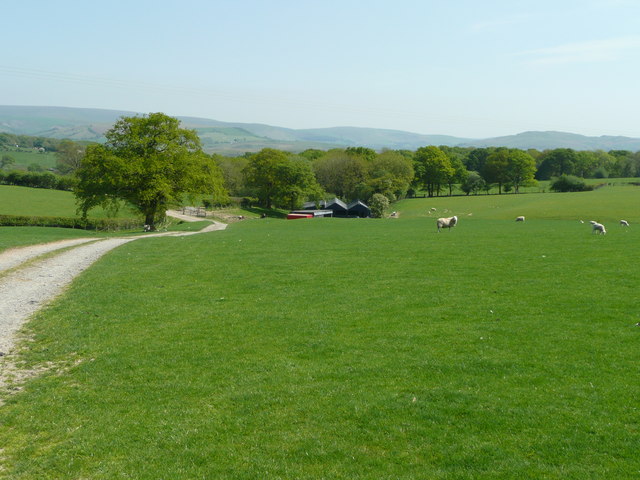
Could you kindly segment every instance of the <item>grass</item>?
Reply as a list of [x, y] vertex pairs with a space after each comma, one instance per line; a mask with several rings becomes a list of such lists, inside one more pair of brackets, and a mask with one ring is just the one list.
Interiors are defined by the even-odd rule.
[[[73, 193], [66, 191], [53, 190], [4, 185], [0, 185], [0, 214], [39, 216], [47, 216], [76, 217], [76, 205]], [[102, 209], [96, 208], [89, 212], [90, 218], [109, 218], [109, 213]], [[130, 218], [135, 215], [127, 208], [121, 208], [117, 217]]]
[[[636, 296], [639, 285], [635, 256], [640, 232], [611, 226], [606, 236], [595, 236], [572, 215], [586, 217], [602, 203], [618, 201], [616, 213], [638, 204], [639, 190], [620, 188], [589, 193], [411, 200], [399, 205], [400, 219], [368, 220], [324, 219], [305, 221], [249, 220], [233, 224], [226, 231], [181, 238], [152, 238], [128, 244], [110, 253], [78, 279], [65, 295], [28, 325], [33, 340], [19, 357], [28, 367], [50, 364], [50, 371], [30, 381], [0, 409], [0, 438], [5, 478], [261, 479], [266, 478], [468, 479], [519, 478], [638, 478], [640, 372], [637, 366], [638, 320]], [[451, 231], [438, 234], [426, 212], [435, 200], [437, 209], [475, 213]], [[512, 212], [537, 205], [549, 216], [515, 224]]]
[[0, 156], [8, 155], [14, 159], [15, 163], [7, 167], [6, 170], [10, 170], [15, 168], [20, 169], [27, 169], [30, 165], [35, 164], [39, 165], [45, 170], [55, 168], [57, 162], [57, 158], [56, 154], [51, 152], [39, 153], [34, 150], [27, 151], [21, 150], [4, 150], [0, 149]]
[[[447, 197], [437, 197], [425, 199], [407, 199], [397, 203], [392, 207], [404, 216], [419, 217], [431, 216], [435, 217], [456, 215], [465, 220], [470, 216], [485, 219], [506, 219], [513, 220], [516, 216], [523, 215], [528, 219], [585, 220], [595, 220], [612, 223], [624, 219], [634, 223], [640, 221], [640, 212], [637, 207], [640, 196], [640, 186], [618, 186], [614, 188], [606, 187], [594, 191], [566, 194], [566, 193], [482, 195]], [[429, 208], [437, 208], [436, 212], [429, 214]]]
[[8, 248], [44, 243], [67, 239], [83, 237], [96, 237], [100, 235], [97, 232], [74, 229], [35, 227], [0, 227], [0, 252]]

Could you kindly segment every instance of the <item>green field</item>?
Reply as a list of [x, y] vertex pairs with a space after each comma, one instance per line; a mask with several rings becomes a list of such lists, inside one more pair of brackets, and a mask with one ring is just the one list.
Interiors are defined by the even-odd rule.
[[51, 152], [40, 153], [34, 150], [0, 150], [0, 156], [8, 155], [15, 160], [15, 164], [6, 167], [6, 170], [17, 169], [27, 169], [31, 164], [36, 164], [40, 166], [45, 170], [55, 167], [57, 162], [56, 154]]
[[[271, 479], [498, 479], [638, 479], [640, 437], [637, 298], [640, 188], [618, 187], [577, 194], [541, 194], [415, 199], [396, 204], [398, 219], [248, 220], [230, 225], [225, 231], [180, 238], [159, 238], [133, 242], [114, 250], [78, 278], [66, 294], [29, 324], [31, 338], [20, 357], [25, 366], [49, 368], [0, 406], [0, 478]], [[436, 233], [435, 218], [444, 213], [462, 218], [451, 232]], [[598, 237], [580, 219], [605, 221], [609, 234]], [[632, 226], [624, 229], [615, 223], [626, 216]], [[526, 223], [513, 222], [515, 215], [527, 215]]]
[[[67, 191], [0, 185], [0, 214], [11, 215], [46, 216], [76, 217], [76, 205], [73, 193]], [[101, 208], [94, 208], [89, 213], [90, 218], [108, 218], [109, 214]], [[117, 218], [131, 218], [135, 215], [127, 208], [123, 208], [118, 213]]]

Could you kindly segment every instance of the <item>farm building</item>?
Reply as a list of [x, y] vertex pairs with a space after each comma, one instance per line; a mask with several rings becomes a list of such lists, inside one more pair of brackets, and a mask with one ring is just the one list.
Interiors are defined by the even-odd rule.
[[[294, 212], [291, 213], [316, 212], [323, 212], [318, 214], [314, 214], [314, 216], [356, 217], [369, 217], [371, 214], [370, 208], [365, 204], [359, 200], [355, 200], [348, 205], [339, 199], [334, 197], [332, 200], [316, 202], [308, 202], [303, 205], [303, 210]], [[326, 215], [327, 210], [328, 211], [332, 212], [332, 215]], [[317, 210], [318, 206], [321, 210]]]
[[[347, 216], [347, 206], [344, 202], [337, 198], [332, 199], [327, 201], [319, 201], [319, 207], [324, 210], [330, 210], [333, 212], [333, 216]], [[317, 208], [315, 202], [306, 202], [303, 207], [304, 210], [314, 210]]]
[[302, 210], [295, 210], [290, 212], [289, 215], [304, 215], [304, 217], [295, 216], [291, 218], [305, 218], [328, 217], [333, 217], [333, 210], [318, 210], [304, 209]]
[[355, 200], [348, 205], [347, 210], [349, 216], [355, 216], [363, 218], [370, 217], [371, 215], [371, 211], [369, 207], [359, 200]]

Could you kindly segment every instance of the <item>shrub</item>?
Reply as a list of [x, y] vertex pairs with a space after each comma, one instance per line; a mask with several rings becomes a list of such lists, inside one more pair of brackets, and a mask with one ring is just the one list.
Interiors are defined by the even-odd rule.
[[134, 219], [84, 219], [77, 217], [58, 217], [36, 216], [14, 215], [0, 215], [0, 226], [31, 226], [50, 227], [69, 228], [89, 230], [112, 231], [135, 229], [142, 228], [142, 221]]
[[15, 170], [0, 176], [0, 183], [8, 185], [50, 189], [71, 190], [75, 184], [76, 180], [72, 177], [61, 177], [49, 172], [23, 171]]
[[557, 192], [575, 192], [593, 190], [593, 187], [589, 186], [585, 183], [584, 179], [571, 175], [561, 175], [561, 176], [552, 180], [550, 186], [550, 190]]
[[371, 211], [371, 216], [375, 218], [381, 218], [384, 214], [385, 210], [389, 207], [389, 201], [386, 196], [382, 195], [383, 194], [375, 193], [371, 198], [369, 206]]
[[593, 176], [595, 178], [608, 178], [609, 175], [607, 171], [603, 166], [599, 167], [594, 171]]

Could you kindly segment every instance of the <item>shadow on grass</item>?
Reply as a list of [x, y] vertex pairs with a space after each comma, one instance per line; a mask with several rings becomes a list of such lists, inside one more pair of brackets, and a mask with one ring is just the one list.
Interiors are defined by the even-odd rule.
[[274, 209], [268, 209], [260, 207], [244, 207], [243, 210], [256, 215], [260, 217], [279, 218], [286, 218], [287, 213], [285, 211]]

